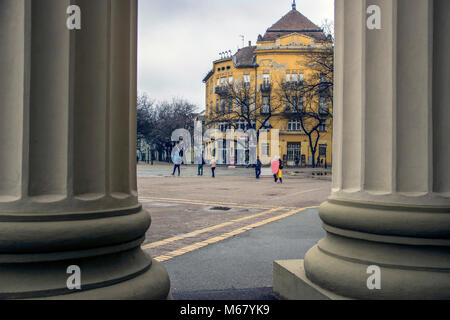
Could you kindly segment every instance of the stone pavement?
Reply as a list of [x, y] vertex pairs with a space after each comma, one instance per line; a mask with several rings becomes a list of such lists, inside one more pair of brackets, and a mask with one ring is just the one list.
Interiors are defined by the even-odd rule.
[[[168, 167], [152, 168], [154, 176], [148, 176], [148, 172], [140, 166], [138, 181], [140, 203], [151, 213], [152, 225], [147, 234], [143, 247], [157, 260], [175, 270], [172, 279], [177, 284], [173, 289], [173, 295], [180, 294], [180, 298], [207, 296], [224, 297], [232, 296], [241, 297], [267, 296], [268, 279], [261, 281], [262, 278], [271, 277], [271, 260], [265, 261], [264, 271], [257, 275], [249, 291], [247, 287], [250, 283], [241, 279], [237, 282], [242, 290], [235, 292], [218, 292], [214, 290], [226, 288], [228, 273], [219, 280], [220, 284], [214, 282], [211, 274], [205, 274], [206, 283], [194, 288], [192, 282], [183, 283], [184, 275], [196, 273], [195, 260], [190, 266], [176, 262], [186, 259], [192, 259], [192, 255], [207, 254], [207, 273], [218, 267], [214, 263], [222, 260], [214, 256], [217, 251], [213, 248], [218, 246], [224, 250], [230, 250], [229, 254], [246, 255], [240, 249], [251, 253], [251, 248], [245, 248], [247, 242], [238, 241], [267, 228], [275, 228], [278, 234], [271, 234], [264, 242], [270, 241], [274, 246], [261, 255], [267, 258], [302, 258], [298, 251], [301, 245], [312, 247], [313, 242], [299, 243], [298, 248], [290, 246], [287, 255], [278, 257], [275, 252], [283, 252], [280, 247], [286, 239], [276, 238], [285, 236], [284, 227], [292, 231], [288, 236], [290, 240], [297, 238], [300, 242], [303, 236], [299, 231], [305, 227], [316, 230], [314, 239], [320, 240], [322, 234], [316, 208], [330, 195], [330, 182], [325, 180], [285, 177], [283, 184], [275, 184], [271, 178], [256, 180], [253, 176], [253, 169], [234, 169], [218, 168], [216, 180], [208, 176], [201, 177], [189, 175], [179, 177], [159, 176]], [[249, 269], [252, 269], [252, 258], [258, 260], [256, 253], [247, 257]], [[303, 225], [294, 226], [288, 221], [294, 221]], [[288, 226], [276, 228], [288, 222]], [[237, 240], [237, 244], [226, 245]], [[201, 292], [206, 289], [208, 293]]]

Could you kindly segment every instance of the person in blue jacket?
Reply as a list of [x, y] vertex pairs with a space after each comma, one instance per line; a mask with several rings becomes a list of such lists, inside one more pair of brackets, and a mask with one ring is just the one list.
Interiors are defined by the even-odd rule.
[[181, 167], [181, 157], [178, 151], [175, 151], [174, 157], [173, 159], [174, 165], [173, 174], [171, 175], [175, 176], [175, 173], [178, 168], [178, 176], [180, 176], [181, 172], [180, 165]]

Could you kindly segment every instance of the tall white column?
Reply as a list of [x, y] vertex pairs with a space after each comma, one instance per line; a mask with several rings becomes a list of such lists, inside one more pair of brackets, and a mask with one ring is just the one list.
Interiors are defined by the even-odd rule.
[[[150, 225], [150, 217], [137, 201], [136, 164], [136, 122], [137, 0], [0, 0], [0, 69], [0, 265], [0, 298], [51, 298], [114, 299], [118, 298], [165, 299], [169, 294], [169, 279], [164, 269], [139, 248]], [[81, 10], [81, 30], [69, 30], [66, 26], [68, 5], [78, 5]], [[67, 286], [67, 268], [73, 264], [81, 268], [81, 290], [70, 290]]]
[[[328, 235], [308, 252], [305, 258], [306, 276], [314, 283], [339, 295], [356, 298], [427, 299], [450, 299], [450, 63], [449, 59], [450, 49], [450, 0], [336, 0], [336, 51], [333, 168], [333, 192], [329, 200], [320, 207], [320, 215]], [[381, 7], [382, 26], [380, 30], [370, 30], [366, 27], [367, 9], [371, 4]], [[373, 264], [381, 268], [381, 289], [369, 290], [367, 268]]]

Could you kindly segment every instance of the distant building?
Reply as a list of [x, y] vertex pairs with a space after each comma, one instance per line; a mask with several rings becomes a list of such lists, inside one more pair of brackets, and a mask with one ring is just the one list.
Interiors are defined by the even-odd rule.
[[[294, 2], [292, 10], [267, 30], [264, 36], [259, 36], [256, 46], [250, 45], [239, 50], [233, 55], [226, 55], [213, 63], [213, 68], [203, 80], [206, 86], [206, 97], [205, 124], [224, 132], [228, 129], [234, 128], [247, 129], [248, 125], [243, 122], [239, 125], [239, 119], [230, 116], [236, 105], [229, 93], [229, 89], [238, 83], [245, 88], [254, 91], [254, 95], [260, 95], [262, 108], [258, 112], [257, 117], [265, 117], [267, 112], [272, 114], [267, 128], [280, 129], [280, 148], [279, 153], [287, 165], [295, 165], [296, 160], [307, 165], [313, 163], [308, 138], [305, 134], [290, 107], [291, 102], [287, 102], [284, 107], [280, 108], [280, 98], [275, 109], [274, 102], [278, 93], [284, 85], [302, 85], [303, 81], [315, 76], [316, 71], [307, 64], [308, 58], [315, 53], [319, 53], [333, 57], [333, 42], [322, 30], [297, 10]], [[315, 158], [320, 156], [321, 162], [331, 164], [332, 132], [332, 118], [325, 116], [319, 128], [321, 137], [319, 141]], [[329, 99], [324, 99], [317, 97], [316, 105], [332, 114], [332, 104]], [[263, 148], [263, 153], [271, 153], [270, 138], [268, 144], [257, 148]], [[295, 100], [299, 106], [303, 103], [301, 97]], [[236, 148], [236, 141], [231, 146]]]

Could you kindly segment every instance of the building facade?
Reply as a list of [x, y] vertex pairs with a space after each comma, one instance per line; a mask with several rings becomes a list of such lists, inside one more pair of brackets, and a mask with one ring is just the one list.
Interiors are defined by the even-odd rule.
[[[292, 10], [266, 31], [264, 36], [259, 36], [256, 46], [250, 45], [239, 50], [233, 55], [227, 55], [213, 62], [213, 68], [202, 81], [206, 84], [205, 121], [207, 127], [217, 129], [223, 136], [223, 144], [226, 145], [226, 131], [255, 129], [258, 133], [258, 154], [269, 159], [278, 154], [289, 166], [314, 164], [331, 165], [332, 137], [332, 91], [333, 76], [332, 72], [324, 73], [317, 65], [318, 59], [322, 59], [332, 66], [333, 58], [333, 40], [326, 36], [322, 30], [299, 12], [294, 4]], [[232, 141], [231, 146], [231, 162], [237, 162], [237, 141]], [[325, 96], [312, 89], [320, 86], [320, 82], [328, 83]], [[279, 130], [279, 146], [271, 142], [273, 130]], [[267, 130], [267, 141], [260, 141], [261, 132]], [[306, 131], [312, 132], [313, 138], [312, 148]], [[316, 145], [317, 134], [321, 135]], [[211, 152], [206, 146], [206, 154]], [[317, 150], [313, 157], [312, 149]]]

